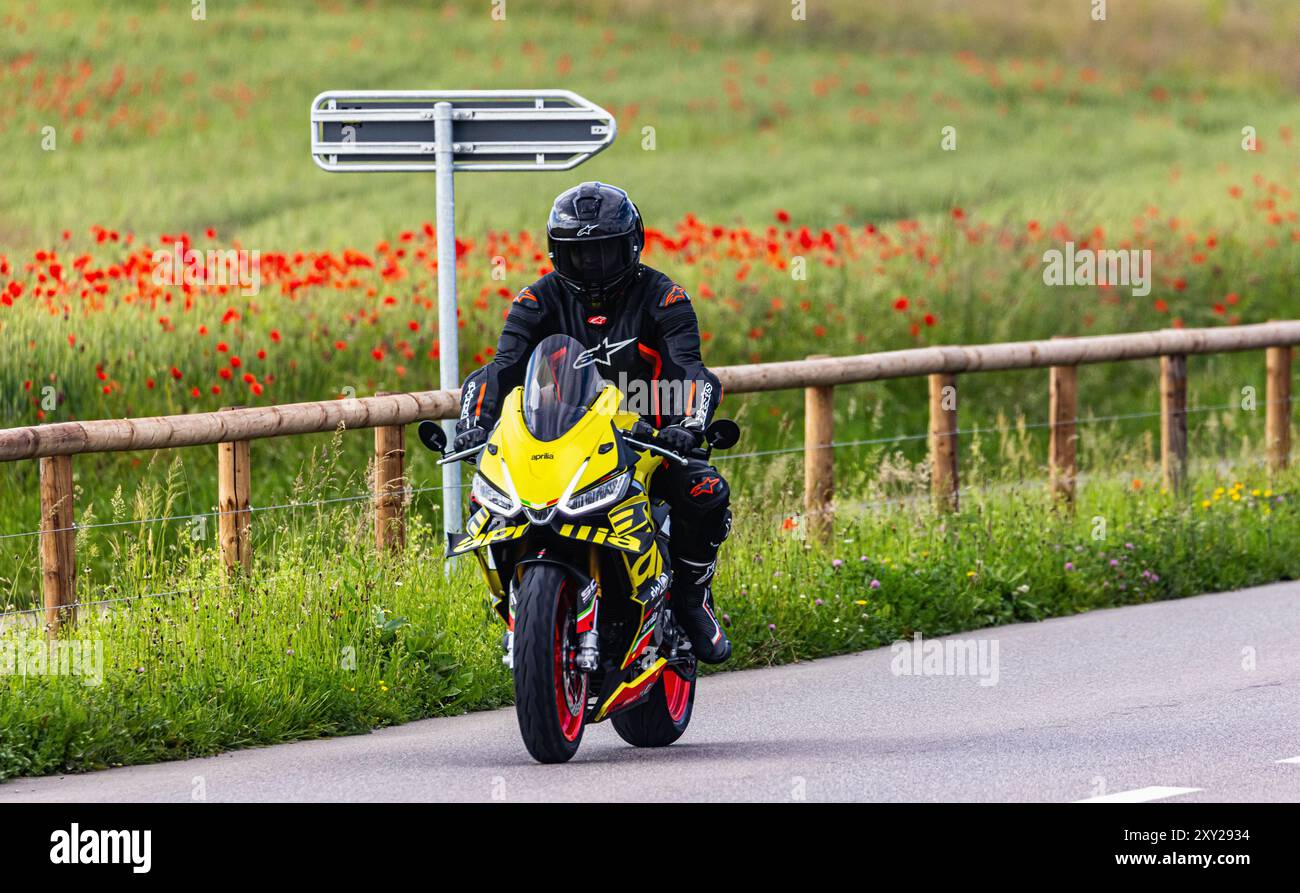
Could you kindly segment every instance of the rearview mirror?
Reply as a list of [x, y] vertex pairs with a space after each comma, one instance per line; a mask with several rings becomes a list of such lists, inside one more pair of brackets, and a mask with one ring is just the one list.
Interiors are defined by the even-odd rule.
[[438, 422], [430, 420], [425, 420], [420, 422], [417, 428], [417, 434], [420, 441], [427, 449], [440, 454], [445, 451], [447, 440], [446, 433]]
[[726, 450], [733, 446], [739, 441], [741, 433], [739, 425], [731, 419], [717, 419], [710, 425], [705, 434], [709, 446], [714, 449]]

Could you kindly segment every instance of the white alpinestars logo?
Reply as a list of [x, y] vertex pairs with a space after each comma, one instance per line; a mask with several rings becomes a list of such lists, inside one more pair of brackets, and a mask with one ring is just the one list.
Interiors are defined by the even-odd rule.
[[578, 369], [595, 364], [611, 365], [610, 357], [624, 347], [635, 342], [637, 338], [632, 338], [611, 344], [606, 336], [601, 343], [582, 352], [574, 362], [574, 368]]
[[688, 565], [698, 571], [702, 570], [697, 577], [695, 581], [695, 585], [702, 586], [707, 585], [713, 577], [716, 570], [717, 562], [715, 561], [707, 563], [690, 561], [685, 559], [679, 559], [682, 564]]
[[583, 227], [576, 232], [576, 237], [581, 237], [589, 234], [597, 229], [598, 224], [592, 224]]

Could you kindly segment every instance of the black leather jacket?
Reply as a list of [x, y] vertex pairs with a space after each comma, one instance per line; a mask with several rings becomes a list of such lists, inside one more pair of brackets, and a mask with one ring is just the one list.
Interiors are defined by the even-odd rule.
[[[643, 382], [641, 406], [624, 387], [629, 406], [658, 428], [684, 421], [690, 427], [707, 428], [722, 397], [721, 383], [702, 363], [698, 322], [688, 294], [665, 275], [642, 264], [624, 295], [609, 309], [594, 311], [568, 295], [562, 281], [551, 272], [520, 292], [512, 304], [492, 361], [465, 378], [458, 432], [474, 427], [489, 429], [494, 425], [504, 397], [522, 383], [532, 350], [545, 336], [567, 334], [587, 348], [601, 377], [615, 384]], [[657, 382], [674, 383], [678, 388], [661, 385]]]

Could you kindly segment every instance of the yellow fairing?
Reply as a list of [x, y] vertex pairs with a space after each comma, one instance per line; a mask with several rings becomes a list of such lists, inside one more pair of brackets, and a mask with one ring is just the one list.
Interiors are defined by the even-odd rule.
[[[502, 468], [503, 462], [516, 492], [525, 507], [544, 509], [557, 503], [586, 459], [587, 464], [580, 479], [572, 489], [576, 493], [599, 481], [618, 467], [618, 450], [612, 447], [602, 454], [599, 449], [604, 442], [614, 442], [613, 424], [626, 429], [636, 421], [636, 416], [619, 410], [620, 393], [615, 385], [607, 385], [587, 413], [566, 433], [555, 441], [540, 441], [527, 428], [522, 409], [523, 387], [516, 388], [506, 397], [500, 420], [478, 462], [479, 473], [500, 490], [509, 493]], [[646, 466], [646, 480], [651, 467], [659, 465], [657, 459]], [[638, 462], [637, 477], [641, 480], [643, 462]], [[495, 456], [489, 448], [495, 445]]]

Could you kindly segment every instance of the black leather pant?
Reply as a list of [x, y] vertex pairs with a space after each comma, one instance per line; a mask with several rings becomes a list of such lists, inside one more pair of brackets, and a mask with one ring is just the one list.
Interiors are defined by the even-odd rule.
[[731, 514], [729, 506], [730, 487], [718, 470], [703, 459], [692, 458], [687, 465], [670, 462], [655, 473], [651, 485], [652, 495], [662, 498], [671, 506], [670, 537], [670, 551], [675, 561], [683, 559], [699, 564], [711, 564], [716, 560], [721, 545], [731, 530]]

